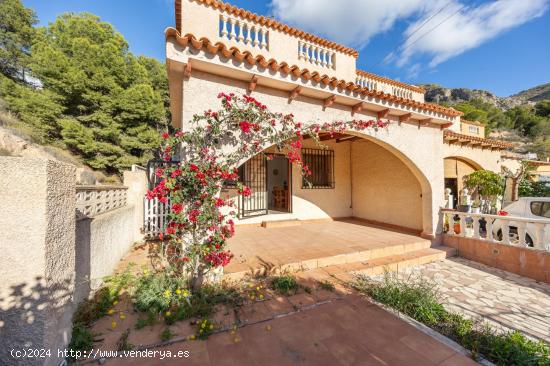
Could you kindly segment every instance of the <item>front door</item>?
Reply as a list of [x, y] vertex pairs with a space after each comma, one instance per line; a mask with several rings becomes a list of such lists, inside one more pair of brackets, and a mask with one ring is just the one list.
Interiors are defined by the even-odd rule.
[[252, 192], [250, 196], [246, 197], [241, 194], [241, 201], [239, 207], [239, 216], [242, 218], [264, 215], [268, 213], [268, 201], [267, 178], [267, 164], [265, 156], [262, 154], [258, 154], [244, 163], [242, 167], [241, 178], [243, 184], [251, 189]]

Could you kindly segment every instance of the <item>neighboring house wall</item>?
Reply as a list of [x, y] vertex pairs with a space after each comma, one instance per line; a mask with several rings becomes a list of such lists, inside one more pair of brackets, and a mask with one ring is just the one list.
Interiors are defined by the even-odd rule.
[[482, 124], [463, 120], [461, 120], [460, 125], [460, 129], [461, 129], [460, 133], [467, 135], [472, 136], [483, 138], [485, 138], [485, 128]]
[[[409, 169], [421, 187], [422, 199], [422, 217], [416, 220], [421, 220], [424, 233], [428, 235], [434, 234], [437, 223], [437, 213], [443, 199], [443, 155], [442, 132], [439, 128], [429, 127], [421, 127], [415, 124], [401, 123], [390, 115], [387, 119], [391, 122], [389, 127], [377, 132], [370, 130], [363, 133], [351, 132], [348, 133], [362, 137], [379, 145]], [[215, 109], [219, 102], [216, 97], [221, 90], [227, 93], [244, 94], [248, 88], [248, 83], [193, 70], [193, 76], [183, 81], [182, 89], [183, 113], [182, 122], [184, 130], [190, 127], [186, 124], [192, 119], [193, 114], [200, 114], [209, 109]], [[339, 120], [350, 120], [350, 109], [335, 104], [328, 108], [323, 108], [322, 101], [304, 96], [299, 96], [290, 103], [288, 99], [288, 93], [284, 91], [258, 86], [252, 94], [269, 107], [273, 112], [293, 113], [296, 120], [305, 124], [329, 122]], [[301, 205], [317, 210], [321, 207], [317, 203], [315, 208], [308, 204], [315, 194], [323, 206], [322, 210], [333, 210], [330, 215], [325, 213], [326, 217], [348, 214], [347, 202], [336, 199], [334, 204], [330, 205], [322, 203], [327, 195], [327, 190], [317, 190], [305, 191], [295, 190], [294, 217], [298, 218]], [[365, 119], [377, 119], [376, 114], [366, 111], [357, 114], [352, 118]], [[344, 164], [339, 169], [343, 172], [336, 176], [336, 186], [340, 186], [338, 179], [343, 179], [345, 188], [346, 174]], [[295, 173], [294, 185], [301, 183]], [[337, 144], [339, 149], [345, 149], [345, 144]], [[370, 159], [370, 156], [361, 156], [360, 159]], [[341, 197], [348, 196], [343, 190]], [[411, 225], [416, 226], [417, 221]]]
[[370, 220], [418, 230], [422, 231], [422, 189], [418, 180], [404, 163], [387, 150], [371, 142], [358, 140], [352, 144], [353, 206], [353, 216]]
[[0, 248], [2, 252], [0, 258], [0, 364], [10, 365], [16, 363], [9, 353], [11, 349], [50, 349], [53, 355], [42, 362], [46, 365], [56, 365], [62, 360], [56, 352], [65, 348], [71, 337], [72, 314], [74, 309], [73, 294], [75, 283], [75, 180], [76, 169], [71, 165], [51, 160], [0, 157], [0, 196], [2, 211], [0, 215]]

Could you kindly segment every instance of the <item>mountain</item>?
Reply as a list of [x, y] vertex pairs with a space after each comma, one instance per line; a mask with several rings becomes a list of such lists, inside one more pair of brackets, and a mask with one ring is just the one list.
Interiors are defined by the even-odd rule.
[[546, 99], [550, 99], [550, 82], [531, 88], [508, 97], [499, 97], [488, 91], [479, 89], [457, 88], [449, 88], [434, 84], [425, 84], [421, 85], [426, 91], [425, 97], [427, 102], [453, 104], [470, 101], [476, 99], [480, 99], [493, 105], [503, 110], [507, 110], [514, 107], [527, 104], [533, 105], [538, 101]]

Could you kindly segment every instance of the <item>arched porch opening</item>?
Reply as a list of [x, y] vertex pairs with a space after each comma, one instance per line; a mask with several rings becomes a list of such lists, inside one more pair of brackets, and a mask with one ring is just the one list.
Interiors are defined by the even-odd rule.
[[[425, 176], [408, 157], [395, 147], [372, 136], [355, 132], [334, 135], [320, 134], [322, 146], [309, 139], [303, 140], [302, 157], [312, 171], [312, 176], [305, 179], [300, 175], [300, 167], [289, 165], [285, 162], [284, 152], [279, 152], [273, 147], [265, 149], [263, 153], [251, 158], [241, 166], [240, 171], [245, 184], [250, 185], [253, 191], [251, 197], [244, 201], [239, 197], [240, 223], [256, 223], [273, 220], [314, 220], [356, 218], [370, 223], [392, 227], [416, 233], [430, 233], [432, 229], [432, 195], [431, 186]], [[273, 160], [264, 160], [263, 154], [274, 155]], [[230, 194], [227, 188], [225, 193], [237, 197]], [[254, 191], [260, 188], [263, 192]]]
[[470, 159], [463, 157], [455, 156], [452, 156], [444, 158], [444, 189], [450, 189], [453, 196], [453, 207], [457, 208], [460, 193], [464, 187], [464, 182], [463, 184], [464, 177], [476, 171], [483, 169], [481, 165]]

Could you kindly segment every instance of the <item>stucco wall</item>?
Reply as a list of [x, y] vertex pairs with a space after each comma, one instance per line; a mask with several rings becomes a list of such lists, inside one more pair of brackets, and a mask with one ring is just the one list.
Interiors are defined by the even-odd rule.
[[443, 148], [444, 158], [453, 157], [460, 158], [477, 168], [493, 171], [499, 173], [501, 164], [501, 152], [497, 150], [483, 149], [476, 147], [463, 146], [455, 144], [444, 143]]
[[[392, 153], [407, 166], [420, 184], [423, 197], [422, 206], [422, 213], [423, 231], [428, 235], [434, 234], [438, 219], [437, 213], [443, 200], [443, 155], [442, 132], [439, 128], [423, 127], [399, 122], [393, 116], [389, 116], [390, 126], [386, 129], [378, 131], [371, 130], [361, 133], [349, 132], [377, 143]], [[322, 101], [304, 96], [299, 96], [296, 100], [289, 102], [287, 92], [264, 87], [258, 85], [253, 95], [275, 112], [288, 113], [293, 113], [296, 119], [305, 124], [339, 120], [348, 120], [352, 118], [370, 119], [377, 117], [368, 111], [352, 117], [349, 108], [335, 104], [328, 108], [323, 108]], [[216, 97], [220, 91], [242, 94], [246, 92], [247, 84], [230, 79], [198, 71], [194, 71], [191, 78], [184, 80], [182, 87], [183, 114], [182, 118], [184, 131], [188, 126], [186, 122], [192, 119], [192, 115], [196, 113], [202, 114], [205, 110], [218, 108], [220, 102]]]
[[422, 189], [417, 179], [407, 167], [394, 155], [387, 150], [371, 142], [360, 140], [352, 143], [351, 153], [352, 159], [353, 201], [353, 216], [366, 219], [400, 226], [418, 230], [422, 230]]
[[94, 217], [78, 220], [76, 224], [77, 270], [77, 285], [76, 298], [80, 301], [88, 296], [90, 292], [98, 288], [104, 277], [112, 274], [119, 261], [130, 248], [134, 241], [134, 217], [136, 207], [132, 204], [115, 210], [104, 213]]
[[57, 349], [62, 349], [68, 344], [71, 333], [71, 319], [74, 308], [72, 298], [74, 287], [75, 253], [74, 245], [75, 237], [75, 168], [70, 165], [50, 160], [0, 157], [0, 231], [0, 279], [0, 364], [15, 364], [8, 352], [13, 348], [51, 348], [53, 357], [41, 362], [26, 360], [19, 364], [40, 364], [53, 365], [58, 363]]

